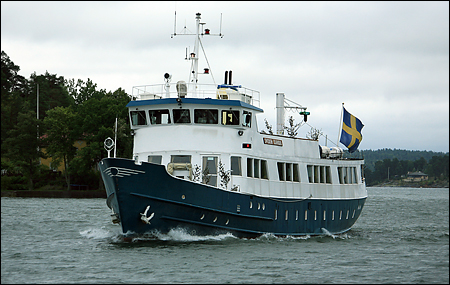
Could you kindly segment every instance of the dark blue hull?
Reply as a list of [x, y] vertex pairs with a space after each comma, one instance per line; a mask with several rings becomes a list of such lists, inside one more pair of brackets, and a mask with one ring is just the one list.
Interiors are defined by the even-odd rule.
[[[238, 237], [257, 237], [265, 233], [271, 233], [281, 236], [321, 235], [326, 233], [336, 234], [348, 231], [359, 217], [366, 198], [341, 200], [323, 199], [290, 199], [262, 197], [243, 193], [228, 191], [198, 183], [176, 178], [167, 173], [164, 166], [145, 162], [140, 165], [135, 164], [133, 160], [114, 158], [105, 158], [99, 165], [107, 193], [107, 203], [118, 217], [124, 234], [142, 234], [154, 231], [166, 233], [175, 228], [183, 228], [192, 234], [201, 235], [213, 235], [230, 232]], [[148, 223], [144, 222], [140, 217], [144, 215], [149, 219]]]

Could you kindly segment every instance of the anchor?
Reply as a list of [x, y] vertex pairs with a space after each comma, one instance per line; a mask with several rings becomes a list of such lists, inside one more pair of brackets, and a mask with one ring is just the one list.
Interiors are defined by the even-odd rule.
[[151, 224], [150, 221], [153, 217], [154, 215], [154, 213], [151, 213], [149, 217], [147, 217], [147, 213], [150, 208], [150, 204], [146, 209], [144, 213], [140, 213], [141, 217], [141, 219], [144, 223], [149, 224]]
[[120, 223], [119, 215], [118, 214], [114, 212], [113, 208], [111, 208], [112, 212], [111, 214], [111, 218], [113, 223], [116, 224]]

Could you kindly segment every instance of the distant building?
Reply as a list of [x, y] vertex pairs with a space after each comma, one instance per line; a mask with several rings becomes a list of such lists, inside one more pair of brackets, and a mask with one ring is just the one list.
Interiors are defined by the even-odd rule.
[[428, 180], [428, 174], [426, 174], [420, 171], [416, 172], [408, 172], [405, 179], [403, 179], [403, 181], [408, 182], [418, 182]]
[[[50, 157], [46, 158], [48, 159], [40, 158], [40, 164], [48, 166], [49, 168], [54, 170], [55, 171], [59, 171], [63, 172], [65, 169], [65, 167], [63, 163], [62, 163], [59, 165], [54, 165], [52, 162], [52, 158]], [[74, 145], [77, 149], [77, 151], [78, 151], [86, 146], [86, 141], [81, 139], [76, 141], [75, 141]], [[46, 153], [46, 147], [42, 148], [42, 152]], [[42, 138], [46, 136], [45, 134]]]

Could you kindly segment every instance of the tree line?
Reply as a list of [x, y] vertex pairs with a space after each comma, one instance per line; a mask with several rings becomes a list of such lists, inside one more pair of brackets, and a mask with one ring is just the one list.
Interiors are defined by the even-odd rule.
[[[118, 122], [117, 139], [117, 157], [132, 157], [132, 138], [126, 105], [132, 98], [121, 87], [113, 92], [98, 88], [92, 80], [70, 79], [48, 73], [38, 75], [34, 72], [28, 79], [19, 74], [20, 67], [13, 62], [3, 50], [1, 56], [1, 143], [2, 189], [35, 189], [51, 183], [57, 183], [69, 189], [71, 184], [88, 185], [89, 189], [103, 189], [103, 184], [96, 165], [108, 154], [104, 148], [104, 140], [108, 137], [114, 138], [116, 117]], [[52, 157], [52, 166], [64, 165], [65, 169], [60, 177], [52, 170], [40, 163], [40, 158]], [[77, 151], [74, 145], [77, 140], [84, 140], [87, 146]]]
[[400, 160], [397, 158], [386, 158], [374, 161], [369, 160], [369, 162], [373, 162], [373, 168], [371, 169], [368, 165], [366, 159], [365, 175], [367, 187], [392, 180], [399, 180], [405, 178], [409, 172], [422, 172], [428, 175], [432, 182], [439, 181], [449, 181], [449, 154], [437, 153], [427, 161], [422, 155], [419, 159], [413, 160]]

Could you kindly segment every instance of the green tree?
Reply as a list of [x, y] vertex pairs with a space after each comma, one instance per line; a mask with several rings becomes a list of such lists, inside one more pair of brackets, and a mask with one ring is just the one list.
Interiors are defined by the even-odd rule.
[[32, 90], [30, 96], [29, 101], [33, 103], [32, 106], [35, 111], [37, 108], [37, 94], [39, 94], [39, 118], [43, 120], [46, 116], [47, 111], [59, 106], [64, 107], [68, 107], [74, 104], [74, 99], [70, 97], [69, 93], [65, 85], [65, 81], [63, 76], [59, 76], [59, 77], [55, 74], [49, 74], [47, 70], [46, 73], [42, 75], [36, 75], [36, 73], [31, 74], [29, 84], [29, 89]]
[[[72, 169], [76, 171], [76, 176], [88, 176], [88, 172], [93, 172], [97, 165], [107, 154], [104, 148], [104, 142], [107, 137], [115, 138], [115, 122], [117, 117], [117, 157], [131, 157], [132, 149], [132, 138], [130, 134], [130, 129], [128, 117], [128, 111], [126, 106], [130, 100], [130, 98], [123, 89], [119, 88], [113, 93], [95, 89], [95, 84], [78, 81], [78, 90], [72, 89], [72, 92], [89, 92], [88, 96], [72, 93], [72, 96], [78, 98], [77, 111], [77, 124], [82, 128], [85, 141], [87, 145], [79, 151], [77, 156], [73, 162], [77, 166]], [[97, 173], [99, 189], [103, 187], [103, 183], [100, 174]]]
[[75, 156], [77, 149], [74, 145], [75, 141], [81, 137], [81, 129], [77, 126], [76, 115], [71, 107], [57, 107], [47, 111], [47, 116], [44, 120], [44, 124], [47, 130], [45, 142], [46, 144], [46, 152], [52, 159], [52, 163], [59, 165], [63, 163], [65, 169], [64, 174], [69, 191], [70, 189], [70, 181], [71, 163]]
[[40, 140], [37, 135], [37, 124], [36, 113], [32, 111], [18, 114], [18, 123], [12, 129], [8, 131], [8, 137], [2, 146], [6, 151], [5, 156], [9, 159], [12, 164], [16, 166], [28, 182], [28, 189], [33, 190], [34, 186], [33, 177], [36, 175], [39, 168], [39, 157], [45, 157], [41, 150]]
[[28, 84], [26, 79], [22, 76], [18, 74], [20, 67], [13, 62], [6, 53], [2, 49], [1, 56], [1, 141], [2, 145], [1, 149], [2, 156], [6, 148], [2, 146], [8, 136], [8, 132], [17, 126], [19, 112], [25, 112], [24, 107], [25, 96], [28, 91]]

